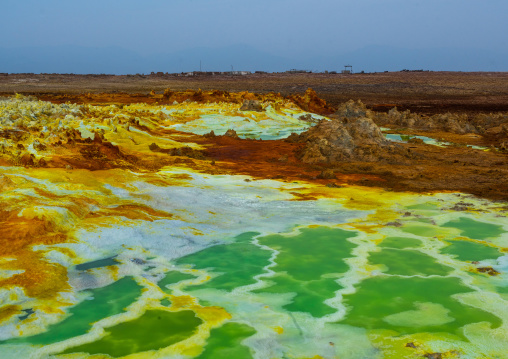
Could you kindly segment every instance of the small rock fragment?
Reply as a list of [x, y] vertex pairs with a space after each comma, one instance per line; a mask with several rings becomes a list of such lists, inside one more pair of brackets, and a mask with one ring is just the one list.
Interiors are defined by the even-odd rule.
[[232, 129], [228, 129], [224, 135], [225, 136], [237, 139], [239, 139], [239, 137], [236, 132], [236, 131]]
[[260, 101], [254, 100], [244, 100], [244, 101], [240, 109], [240, 111], [257, 111], [259, 112], [264, 110], [259, 102]]

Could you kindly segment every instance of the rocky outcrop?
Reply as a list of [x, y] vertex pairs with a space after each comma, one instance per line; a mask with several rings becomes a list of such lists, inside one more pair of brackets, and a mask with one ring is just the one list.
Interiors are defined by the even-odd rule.
[[335, 114], [339, 117], [345, 117], [351, 119], [351, 118], [366, 117], [370, 117], [370, 111], [360, 100], [356, 101], [350, 100], [347, 102], [341, 104]]
[[205, 133], [203, 136], [206, 138], [215, 138], [216, 136], [215, 132], [212, 129], [209, 133]]
[[311, 114], [307, 113], [307, 114], [299, 116], [298, 118], [301, 122], [302, 121], [310, 123], [318, 123], [319, 121], [319, 120], [314, 118]]
[[305, 111], [311, 112], [323, 115], [329, 115], [334, 113], [335, 111], [332, 106], [328, 105], [325, 100], [319, 98], [317, 94], [313, 89], [308, 88], [302, 97], [302, 95], [294, 95], [287, 97], [302, 109]]
[[491, 142], [495, 143], [498, 149], [504, 152], [508, 152], [508, 117], [507, 122], [496, 127], [492, 127], [485, 131], [484, 137], [488, 138]]
[[263, 108], [259, 101], [255, 100], [244, 100], [242, 105], [240, 109], [240, 111], [255, 111], [259, 112], [263, 111]]
[[294, 134], [288, 138], [288, 142], [299, 142], [305, 145], [298, 151], [297, 156], [300, 160], [306, 163], [328, 163], [350, 161], [378, 161], [389, 160], [394, 156], [402, 156], [407, 157], [407, 152], [399, 145], [386, 140], [382, 133], [375, 123], [371, 119], [364, 117], [356, 119], [348, 119], [346, 118], [320, 121], [316, 126], [299, 135]]
[[503, 132], [503, 125], [508, 125], [508, 115], [500, 113], [498, 114], [481, 114], [470, 116], [463, 114], [458, 114], [446, 113], [429, 116], [412, 113], [408, 110], [401, 112], [396, 108], [392, 108], [388, 113], [378, 113], [374, 114], [370, 113], [368, 117], [373, 118], [378, 125], [395, 125], [400, 127], [427, 130], [430, 131], [441, 131], [462, 134], [471, 133], [497, 136], [497, 134]]
[[153, 152], [158, 152], [167, 154], [171, 156], [180, 156], [192, 158], [197, 159], [206, 159], [201, 151], [194, 149], [188, 146], [173, 148], [162, 148], [155, 143], [149, 144], [149, 149]]
[[225, 136], [237, 139], [239, 139], [239, 137], [235, 130], [231, 129], [228, 129], [224, 135]]

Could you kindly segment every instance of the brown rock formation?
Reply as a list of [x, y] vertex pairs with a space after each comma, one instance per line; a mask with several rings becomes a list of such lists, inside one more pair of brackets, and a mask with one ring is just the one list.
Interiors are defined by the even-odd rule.
[[239, 137], [236, 132], [236, 131], [232, 129], [228, 129], [224, 135], [224, 136], [231, 137], [237, 139], [239, 139]]
[[435, 130], [460, 134], [472, 133], [495, 137], [504, 133], [504, 135], [508, 134], [508, 115], [500, 113], [496, 114], [485, 114], [473, 115], [445, 113], [428, 116], [412, 113], [408, 110], [401, 112], [396, 108], [392, 108], [387, 114], [378, 114], [371, 116], [378, 124], [385, 125], [394, 125], [406, 128], [429, 130]]
[[329, 115], [335, 112], [334, 108], [326, 103], [326, 101], [318, 97], [317, 93], [312, 89], [308, 88], [303, 96], [299, 95], [293, 95], [288, 97], [302, 109], [309, 112], [312, 112], [324, 115]]
[[240, 109], [240, 111], [255, 111], [260, 112], [264, 110], [258, 100], [244, 100], [242, 105]]
[[305, 144], [298, 154], [299, 159], [306, 163], [328, 163], [350, 161], [370, 161], [391, 160], [393, 156], [403, 154], [404, 150], [401, 147], [386, 140], [382, 133], [371, 119], [364, 117], [356, 119], [334, 119], [329, 121], [325, 120], [320, 121], [316, 126], [303, 133], [297, 137], [293, 135], [288, 139], [292, 142], [300, 142]]
[[364, 104], [360, 100], [356, 101], [350, 100], [342, 104], [341, 104], [335, 114], [339, 117], [353, 118], [364, 117], [369, 117], [370, 112]]
[[167, 154], [171, 156], [180, 156], [198, 159], [203, 159], [205, 158], [202, 152], [194, 149], [188, 146], [181, 147], [175, 148], [162, 148], [155, 143], [149, 144], [149, 149], [153, 152], [158, 152]]

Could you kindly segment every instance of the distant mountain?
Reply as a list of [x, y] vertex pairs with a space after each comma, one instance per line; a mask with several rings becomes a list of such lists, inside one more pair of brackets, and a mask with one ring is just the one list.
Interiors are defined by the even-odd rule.
[[195, 48], [174, 52], [166, 51], [153, 55], [144, 55], [118, 47], [97, 48], [69, 45], [67, 46], [0, 48], [0, 72], [18, 73], [22, 72], [45, 73], [71, 73], [84, 74], [91, 73], [128, 74], [158, 72], [179, 72], [196, 71], [200, 69], [200, 60], [202, 71], [230, 71], [232, 66], [236, 70], [280, 72], [294, 68], [318, 71], [341, 71], [344, 65], [352, 65], [355, 72], [396, 71], [407, 69], [413, 70], [418, 69], [438, 71], [508, 71], [508, 50], [498, 51], [485, 51], [473, 49], [456, 49], [448, 48], [426, 49], [409, 49], [385, 46], [368, 46], [355, 51], [342, 53], [338, 49], [334, 55], [320, 56], [303, 52], [299, 57], [288, 58], [261, 51], [247, 45], [235, 45], [219, 48]]

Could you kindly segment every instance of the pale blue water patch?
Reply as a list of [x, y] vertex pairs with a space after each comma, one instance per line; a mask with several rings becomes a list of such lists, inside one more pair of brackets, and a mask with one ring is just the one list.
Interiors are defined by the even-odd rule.
[[[206, 176], [193, 173], [192, 186], [176, 186], [162, 187], [142, 182], [131, 182], [132, 193], [137, 193], [138, 197], [129, 197], [124, 193], [116, 193], [123, 198], [128, 198], [148, 207], [174, 214], [176, 219], [161, 219], [150, 222], [144, 221], [130, 221], [129, 225], [115, 224], [91, 229], [81, 228], [76, 230], [76, 236], [93, 248], [100, 247], [104, 253], [117, 253], [122, 246], [128, 246], [133, 248], [142, 247], [148, 251], [162, 255], [169, 259], [177, 258], [218, 243], [247, 231], [257, 231], [265, 233], [276, 233], [289, 230], [298, 224], [310, 222], [320, 225], [334, 225], [348, 222], [353, 219], [365, 216], [369, 212], [345, 209], [335, 199], [321, 199], [314, 201], [295, 201], [289, 192], [301, 185], [267, 180], [250, 182], [247, 186], [244, 176]], [[169, 174], [174, 172], [160, 172]]]
[[255, 131], [257, 128], [254, 121], [249, 120], [241, 116], [230, 116], [218, 114], [209, 114], [200, 116], [198, 119], [182, 124], [178, 124], [169, 126], [177, 130], [185, 132], [189, 132], [200, 135], [204, 135], [212, 130], [218, 135], [222, 135], [229, 129], [234, 129], [239, 134], [247, 132]]
[[414, 138], [421, 139], [426, 144], [437, 145], [435, 146], [446, 147], [444, 146], [449, 145], [452, 143], [438, 141], [432, 138], [424, 136], [413, 135], [393, 134], [384, 134], [385, 137], [389, 140], [396, 142], [407, 142], [411, 139]]
[[200, 116], [198, 119], [182, 124], [176, 124], [169, 127], [180, 131], [203, 135], [213, 130], [216, 135], [223, 135], [229, 129], [234, 129], [240, 138], [244, 138], [268, 140], [280, 139], [288, 137], [292, 133], [300, 133], [305, 131], [316, 123], [303, 121], [293, 116], [307, 114], [303, 113], [292, 115], [278, 113], [268, 105], [265, 112], [259, 115], [257, 121], [255, 116], [248, 117], [240, 116], [234, 116], [218, 114], [209, 114]]
[[[386, 134], [385, 132], [384, 136], [389, 140], [395, 142], [402, 142], [406, 143], [413, 138], [421, 139], [425, 144], [433, 145], [441, 147], [453, 146], [454, 143], [444, 141], [440, 141], [426, 136], [413, 135], [395, 134]], [[473, 149], [484, 150], [488, 150], [487, 147], [468, 145], [467, 147]]]
[[164, 107], [165, 108], [160, 109], [160, 112], [162, 112], [167, 115], [169, 115], [175, 112], [176, 110], [176, 108], [172, 108], [168, 109]]

